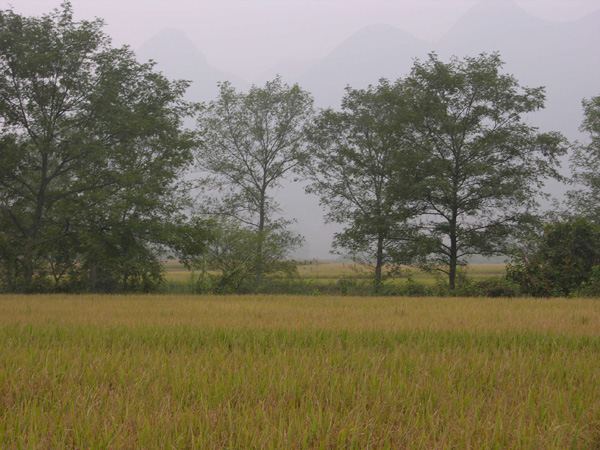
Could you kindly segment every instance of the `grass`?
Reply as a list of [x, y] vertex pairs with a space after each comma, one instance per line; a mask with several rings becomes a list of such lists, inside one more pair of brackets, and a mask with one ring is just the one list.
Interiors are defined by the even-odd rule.
[[[298, 274], [300, 279], [322, 286], [335, 283], [342, 278], [368, 279], [372, 277], [373, 271], [371, 267], [349, 263], [340, 263], [329, 261], [313, 260], [298, 264]], [[493, 277], [500, 277], [506, 275], [505, 264], [474, 264], [467, 267], [466, 274], [471, 278], [477, 281]], [[191, 273], [184, 266], [175, 261], [166, 261], [164, 265], [167, 282], [184, 283], [190, 282]], [[437, 280], [430, 274], [413, 268], [407, 269], [398, 280], [406, 279], [409, 270], [412, 278], [416, 282], [425, 285], [433, 285]]]
[[303, 448], [597, 448], [600, 444], [600, 371], [600, 300], [588, 299], [358, 298], [354, 297], [234, 296], [206, 297], [178, 296], [0, 296], [0, 449], [109, 448], [196, 448], [200, 449]]
[[[368, 278], [372, 276], [373, 268], [367, 266], [350, 263], [340, 263], [325, 261], [314, 261], [308, 264], [303, 264], [298, 266], [298, 271], [301, 278], [313, 279], [317, 278], [333, 279], [337, 279], [343, 276], [350, 277], [363, 277]], [[476, 279], [482, 279], [497, 276], [502, 276], [506, 274], [505, 268], [505, 264], [476, 264], [467, 267], [467, 274]], [[432, 275], [413, 268], [404, 270], [409, 270], [415, 281], [422, 280], [433, 280]], [[406, 271], [402, 276], [406, 278]]]

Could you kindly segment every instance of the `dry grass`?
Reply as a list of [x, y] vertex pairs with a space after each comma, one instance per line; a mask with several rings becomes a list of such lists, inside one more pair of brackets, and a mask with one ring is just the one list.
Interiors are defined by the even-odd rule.
[[392, 332], [409, 330], [515, 332], [522, 331], [551, 332], [571, 335], [578, 334], [600, 337], [600, 299], [498, 299], [476, 298], [387, 298], [237, 295], [227, 296], [193, 296], [133, 295], [129, 296], [81, 295], [48, 295], [36, 296], [0, 295], [0, 325], [18, 324], [45, 325], [143, 326], [186, 326], [217, 329], [284, 329], [288, 330], [309, 329]]
[[[307, 264], [298, 265], [298, 274], [302, 279], [320, 282], [336, 281], [342, 277], [351, 278], [368, 278], [372, 276], [373, 270], [367, 266], [350, 263], [339, 263], [328, 261], [315, 260]], [[506, 273], [506, 264], [475, 264], [467, 267], [466, 274], [470, 277], [476, 280], [480, 280], [497, 276], [504, 276]], [[190, 280], [190, 272], [180, 264], [174, 261], [169, 261], [164, 264], [167, 281], [186, 282]], [[414, 281], [424, 284], [430, 285], [435, 282], [434, 277], [429, 274], [413, 268], [409, 270]]]
[[232, 296], [210, 297], [162, 296], [4, 296], [0, 298], [0, 448], [200, 448], [358, 448], [597, 448], [600, 443], [600, 371], [600, 301], [591, 299], [341, 298]]
[[[298, 266], [299, 275], [303, 278], [338, 278], [342, 276], [352, 277], [353, 276], [371, 276], [374, 268], [369, 266], [350, 263], [339, 263], [324, 261], [316, 261], [309, 264], [305, 264]], [[486, 278], [494, 276], [501, 276], [506, 275], [505, 264], [476, 264], [467, 266], [466, 273], [475, 278]], [[407, 267], [403, 270], [410, 270], [412, 276], [417, 279], [421, 278], [424, 279], [431, 278], [431, 275], [420, 271], [414, 268]]]

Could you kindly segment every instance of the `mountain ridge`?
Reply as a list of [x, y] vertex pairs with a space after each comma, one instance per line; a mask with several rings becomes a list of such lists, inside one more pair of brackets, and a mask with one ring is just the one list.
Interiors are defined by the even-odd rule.
[[142, 61], [153, 60], [156, 64], [156, 68], [172, 79], [184, 79], [192, 82], [186, 93], [186, 98], [193, 101], [210, 101], [218, 94], [218, 82], [229, 81], [237, 88], [246, 89], [249, 84], [237, 76], [218, 69], [210, 65], [206, 57], [187, 35], [183, 31], [171, 28], [166, 28], [154, 35], [141, 46], [136, 52], [138, 60]]

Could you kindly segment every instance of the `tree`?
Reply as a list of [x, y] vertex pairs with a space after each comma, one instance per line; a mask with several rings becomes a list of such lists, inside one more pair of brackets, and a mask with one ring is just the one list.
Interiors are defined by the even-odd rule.
[[307, 163], [307, 172], [312, 182], [307, 191], [319, 195], [321, 203], [329, 210], [326, 217], [329, 221], [344, 224], [344, 231], [335, 234], [333, 246], [339, 250], [345, 250], [361, 263], [375, 263], [374, 275], [376, 286], [382, 282], [383, 266], [412, 263], [415, 259], [413, 243], [418, 231], [407, 221], [417, 214], [413, 189], [423, 169], [415, 152], [407, 145], [405, 133], [408, 125], [402, 82], [391, 84], [386, 80], [381, 80], [378, 86], [362, 90], [347, 88], [340, 112], [329, 109], [322, 111], [312, 125], [310, 135], [312, 157]]
[[600, 225], [582, 218], [564, 222], [558, 222], [546, 225], [541, 236], [536, 236], [534, 249], [528, 254], [522, 253], [515, 255], [512, 262], [507, 269], [509, 278], [520, 285], [522, 292], [530, 295], [542, 297], [559, 296], [567, 296], [574, 291], [582, 287], [594, 274], [594, 268], [600, 266]]
[[278, 206], [272, 197], [272, 192], [289, 173], [293, 172], [308, 155], [305, 146], [305, 124], [312, 115], [312, 97], [297, 85], [288, 86], [278, 77], [261, 88], [254, 86], [246, 93], [237, 92], [229, 83], [220, 83], [220, 95], [201, 114], [198, 121], [198, 129], [203, 139], [197, 158], [199, 168], [208, 174], [203, 185], [218, 189], [220, 196], [210, 204], [210, 213], [227, 217], [235, 222], [230, 226], [243, 225], [257, 235], [255, 254], [257, 280], [270, 269], [264, 265], [269, 258], [265, 253], [270, 235], [280, 234], [276, 241], [285, 241], [289, 246], [287, 250], [292, 250], [300, 241], [285, 228], [290, 223], [277, 218]]
[[583, 99], [584, 116], [581, 131], [590, 134], [590, 142], [586, 145], [577, 145], [571, 159], [571, 165], [574, 173], [573, 180], [582, 185], [583, 189], [575, 189], [569, 192], [569, 201], [570, 211], [576, 211], [577, 215], [588, 217], [596, 223], [600, 223], [600, 108], [600, 95], [587, 100]]
[[[12, 289], [33, 290], [36, 281], [44, 284], [50, 271], [57, 282], [69, 273], [80, 272], [85, 267], [93, 289], [95, 274], [123, 270], [141, 265], [154, 273], [156, 257], [149, 249], [159, 240], [157, 218], [165, 223], [178, 213], [175, 191], [171, 192], [182, 171], [191, 160], [191, 149], [195, 142], [193, 134], [182, 131], [182, 120], [194, 111], [194, 106], [181, 100], [187, 85], [182, 81], [172, 82], [152, 70], [152, 64], [139, 64], [128, 47], [112, 48], [108, 37], [102, 32], [103, 20], [74, 22], [70, 3], [66, 2], [59, 9], [40, 17], [25, 17], [8, 10], [0, 12], [0, 225], [3, 247], [1, 264], [4, 282]], [[113, 252], [108, 251], [107, 244], [118, 241]]]
[[203, 246], [201, 259], [197, 259], [191, 267], [195, 269], [201, 269], [201, 274], [197, 284], [197, 291], [203, 293], [237, 293], [255, 290], [254, 282], [258, 269], [257, 264], [262, 264], [262, 269], [272, 273], [277, 272], [290, 276], [296, 273], [296, 266], [292, 262], [284, 260], [290, 246], [297, 243], [286, 241], [290, 236], [284, 233], [271, 233], [266, 235], [262, 243], [263, 249], [263, 259], [259, 261], [256, 257], [258, 241], [261, 237], [256, 232], [230, 220], [226, 219], [220, 222], [213, 221], [209, 240]]
[[545, 96], [543, 87], [532, 88], [521, 87], [513, 76], [499, 73], [503, 65], [498, 54], [483, 54], [461, 60], [454, 58], [447, 63], [439, 61], [434, 53], [424, 62], [416, 61], [406, 82], [412, 119], [411, 143], [424, 157], [429, 174], [421, 184], [421, 201], [426, 212], [421, 220], [429, 235], [437, 241], [437, 248], [430, 255], [429, 262], [448, 275], [450, 288], [455, 288], [457, 268], [469, 255], [480, 254], [487, 256], [507, 254], [513, 235], [526, 224], [529, 216], [536, 206], [544, 180], [550, 177], [559, 178], [557, 171], [558, 157], [566, 152], [566, 142], [559, 133], [542, 133], [525, 122], [524, 115], [543, 108]]

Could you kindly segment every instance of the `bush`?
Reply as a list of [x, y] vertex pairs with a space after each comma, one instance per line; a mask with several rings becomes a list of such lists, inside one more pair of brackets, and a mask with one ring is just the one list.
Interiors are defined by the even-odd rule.
[[478, 295], [485, 297], [520, 297], [521, 292], [518, 284], [511, 280], [504, 277], [495, 277], [489, 279], [477, 282]]
[[583, 283], [587, 283], [593, 275], [593, 267], [600, 265], [600, 226], [585, 219], [578, 219], [573, 221], [563, 222], [547, 225], [544, 229], [543, 235], [539, 237], [534, 250], [531, 254], [518, 254], [513, 257], [513, 262], [507, 266], [508, 279], [519, 285], [522, 293], [540, 297], [559, 296], [567, 296], [581, 287]]
[[600, 266], [594, 266], [592, 269], [592, 274], [588, 280], [583, 282], [580, 287], [576, 292], [576, 296], [585, 297], [596, 297], [600, 296]]

